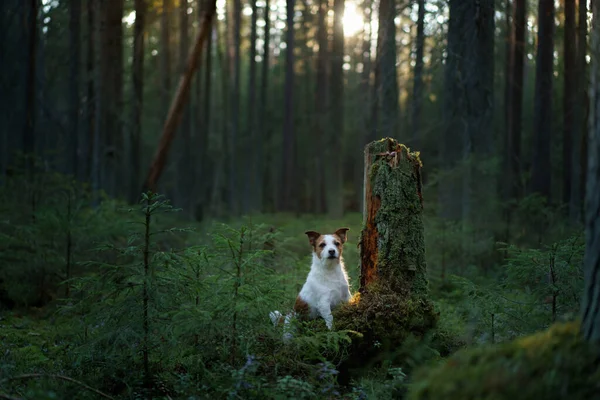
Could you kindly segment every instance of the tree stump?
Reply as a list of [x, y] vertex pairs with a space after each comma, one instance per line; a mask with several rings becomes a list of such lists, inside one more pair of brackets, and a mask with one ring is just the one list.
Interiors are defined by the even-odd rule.
[[393, 353], [411, 336], [421, 338], [436, 324], [437, 316], [432, 303], [428, 300], [428, 283], [426, 274], [420, 169], [422, 165], [418, 153], [412, 152], [405, 146], [390, 137], [369, 144], [365, 147], [363, 228], [360, 243], [360, 289], [350, 303], [336, 310], [334, 318], [335, 329], [347, 329], [359, 332], [362, 337], [354, 341], [351, 358], [358, 358], [363, 364], [366, 358]]

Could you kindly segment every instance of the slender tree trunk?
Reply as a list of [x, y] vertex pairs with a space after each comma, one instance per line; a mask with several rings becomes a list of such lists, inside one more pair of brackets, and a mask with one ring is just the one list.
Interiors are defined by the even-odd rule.
[[228, 158], [230, 163], [229, 180], [230, 211], [235, 215], [239, 212], [240, 208], [239, 186], [241, 182], [238, 179], [238, 156], [237, 151], [240, 147], [238, 146], [239, 136], [240, 107], [241, 87], [241, 19], [242, 7], [241, 0], [233, 0], [233, 83], [231, 99], [231, 134], [229, 140], [229, 145], [230, 153]]
[[192, 78], [199, 64], [199, 58], [204, 42], [208, 39], [213, 18], [216, 11], [216, 0], [212, 0], [208, 5], [200, 31], [197, 36], [188, 58], [186, 71], [182, 75], [166, 121], [163, 130], [157, 151], [154, 157], [144, 184], [143, 191], [150, 190], [156, 192], [156, 188], [158, 180], [164, 169], [166, 162], [168, 153], [171, 145], [178, 125], [181, 119], [184, 107], [189, 97]]
[[93, 120], [94, 124], [93, 128], [92, 155], [92, 166], [91, 170], [92, 180], [92, 187], [95, 194], [94, 199], [94, 204], [97, 205], [99, 201], [99, 192], [102, 188], [102, 157], [104, 137], [105, 121], [103, 117], [103, 107], [104, 103], [103, 99], [106, 95], [103, 89], [104, 78], [100, 65], [102, 61], [101, 43], [102, 27], [103, 13], [102, 9], [103, 3], [95, 0], [89, 0], [94, 15], [93, 22], [93, 35], [94, 51], [93, 79], [94, 103]]
[[379, 17], [379, 23], [378, 40], [380, 36], [382, 41], [378, 41], [377, 51], [378, 55], [378, 66], [380, 74], [379, 81], [379, 89], [381, 100], [381, 136], [395, 138], [398, 134], [399, 106], [399, 97], [398, 82], [396, 68], [396, 27], [395, 23], [396, 11], [396, 0], [380, 0]]
[[79, 121], [80, 101], [79, 95], [81, 46], [81, 21], [82, 7], [81, 0], [74, 0], [70, 2], [69, 34], [70, 50], [69, 73], [69, 91], [70, 113], [69, 119], [70, 121], [70, 159], [68, 171], [76, 177], [80, 177], [79, 169], [81, 164], [80, 161]]
[[420, 130], [420, 122], [423, 99], [423, 73], [424, 63], [423, 61], [425, 37], [424, 32], [425, 6], [425, 0], [418, 0], [418, 8], [417, 31], [415, 55], [414, 80], [413, 88], [412, 109], [411, 147], [419, 148], [420, 146], [419, 140], [421, 135]]
[[585, 281], [585, 289], [583, 299], [583, 309], [582, 330], [586, 339], [599, 343], [600, 339], [600, 254], [598, 250], [600, 246], [600, 2], [592, 1], [592, 7], [591, 11], [593, 16], [591, 34], [590, 99], [590, 106], [588, 156], [587, 185], [585, 206], [586, 248], [584, 261]]
[[131, 132], [131, 170], [130, 174], [131, 180], [129, 186], [129, 200], [133, 203], [137, 201], [139, 196], [138, 189], [141, 182], [140, 174], [141, 168], [141, 123], [143, 108], [144, 68], [144, 44], [146, 9], [146, 0], [135, 0], [134, 4], [136, 16], [134, 25], [133, 60], [132, 72], [133, 90], [133, 110]]
[[120, 164], [119, 160], [123, 155], [122, 117], [123, 101], [123, 29], [122, 22], [124, 7], [124, 0], [106, 0], [101, 7], [101, 15], [100, 36], [101, 44], [100, 49], [101, 57], [99, 65], [102, 77], [102, 113], [97, 116], [103, 119], [105, 130], [101, 134], [104, 139], [103, 148], [104, 173], [102, 184], [107, 193], [113, 196], [120, 194], [123, 187], [119, 186], [117, 179]]
[[[207, 42], [205, 54], [204, 85], [204, 100], [201, 102], [203, 106], [202, 114], [203, 122], [198, 133], [200, 137], [199, 141], [200, 145], [199, 153], [202, 154], [200, 174], [198, 176], [200, 184], [200, 202], [201, 206], [199, 210], [200, 214], [195, 216], [200, 222], [203, 218], [204, 210], [208, 210], [207, 206], [210, 201], [210, 194], [215, 183], [213, 174], [211, 176], [211, 165], [213, 165], [213, 161], [209, 156], [208, 148], [210, 140], [212, 128], [212, 120], [211, 116], [212, 112], [212, 82], [213, 78], [212, 74], [213, 33], [217, 32], [216, 25], [211, 26], [211, 32]], [[205, 1], [209, 4], [210, 0]], [[203, 8], [207, 8], [206, 4]], [[203, 10], [202, 16], [205, 11]]]
[[[177, 199], [189, 217], [193, 218], [194, 208], [192, 204], [194, 198], [196, 198], [194, 191], [194, 170], [191, 159], [192, 151], [192, 137], [189, 101], [184, 107], [180, 128], [179, 152], [180, 156], [177, 161], [177, 183], [178, 181]], [[189, 44], [188, 2], [187, 0], [180, 0], [179, 11], [179, 70], [182, 75], [185, 72], [190, 44]]]
[[[28, 0], [26, 23], [26, 28], [28, 41], [27, 46], [27, 62], [25, 96], [25, 119], [23, 135], [23, 153], [32, 158], [35, 152], [36, 112], [36, 60], [38, 41], [38, 0]], [[28, 170], [33, 168], [33, 160], [29, 157], [28, 166]]]
[[87, 14], [87, 40], [86, 63], [86, 92], [86, 136], [85, 157], [86, 163], [85, 178], [92, 182], [96, 181], [92, 172], [92, 163], [95, 151], [94, 146], [96, 133], [95, 132], [95, 84], [94, 80], [95, 72], [95, 30], [94, 26], [95, 20], [95, 9], [93, 0], [87, 0], [86, 10]]
[[535, 100], [534, 111], [533, 154], [531, 180], [531, 192], [539, 194], [549, 202], [551, 198], [551, 162], [550, 157], [551, 141], [553, 61], [554, 42], [553, 38], [554, 28], [554, 0], [539, 0], [538, 15], [539, 22], [538, 33], [538, 44], [536, 62]]
[[286, 19], [287, 23], [286, 34], [286, 55], [285, 60], [286, 64], [285, 73], [284, 102], [284, 112], [282, 162], [283, 172], [281, 176], [282, 180], [282, 185], [281, 198], [279, 208], [284, 211], [293, 211], [293, 204], [294, 170], [295, 161], [294, 158], [295, 149], [294, 151], [295, 138], [293, 118], [294, 104], [293, 98], [294, 94], [294, 25], [295, 0], [286, 0]]
[[574, 108], [575, 112], [574, 121], [571, 191], [569, 206], [570, 220], [576, 223], [582, 222], [583, 212], [583, 198], [585, 198], [585, 179], [587, 154], [583, 150], [587, 135], [586, 112], [588, 90], [586, 69], [587, 43], [587, 0], [578, 0], [577, 54], [576, 69], [576, 82], [577, 88]]
[[341, 140], [344, 133], [344, 72], [343, 67], [344, 59], [344, 28], [342, 19], [344, 12], [344, 0], [334, 0], [333, 39], [331, 57], [331, 76], [330, 80], [331, 106], [331, 130], [326, 134], [329, 138], [326, 149], [327, 159], [326, 177], [327, 213], [334, 218], [341, 218], [344, 213], [343, 170], [343, 144]]
[[575, 107], [577, 103], [577, 71], [576, 66], [577, 60], [576, 31], [576, 13], [575, 0], [565, 0], [564, 5], [565, 20], [564, 27], [564, 84], [563, 107], [564, 122], [563, 131], [563, 192], [562, 198], [563, 204], [567, 205], [570, 203], [572, 176], [572, 159], [573, 137], [575, 136], [574, 125]]
[[257, 66], [256, 62], [257, 26], [258, 15], [257, 0], [250, 0], [251, 10], [252, 8], [250, 41], [249, 64], [248, 97], [247, 102], [247, 134], [246, 136], [249, 140], [247, 148], [255, 148], [250, 152], [245, 152], [249, 157], [245, 175], [244, 192], [245, 201], [244, 202], [244, 212], [255, 211], [259, 210], [260, 206], [257, 202], [257, 197], [256, 193], [261, 189], [256, 186], [255, 178], [259, 172], [258, 148], [263, 146], [263, 142], [257, 141], [257, 132], [255, 124], [256, 112], [256, 96]]
[[161, 41], [160, 51], [161, 57], [161, 75], [162, 91], [161, 95], [162, 99], [162, 108], [165, 117], [167, 114], [170, 102], [171, 84], [171, 61], [170, 38], [170, 16], [172, 9], [171, 0], [162, 0], [162, 9], [160, 22], [161, 36], [160, 35]]
[[508, 94], [507, 116], [506, 153], [507, 167], [505, 172], [507, 176], [505, 186], [508, 199], [515, 199], [519, 197], [521, 193], [521, 187], [520, 183], [521, 175], [520, 161], [521, 143], [523, 89], [526, 21], [526, 14], [527, 4], [526, 0], [515, 0], [513, 10], [513, 24], [511, 44], [511, 50], [509, 56], [509, 62], [510, 70], [508, 80]]
[[271, 198], [269, 188], [276, 185], [271, 180], [272, 173], [270, 168], [265, 168], [266, 165], [271, 165], [273, 161], [268, 153], [263, 156], [263, 152], [264, 144], [270, 144], [272, 140], [271, 130], [267, 122], [269, 78], [270, 42], [270, 4], [269, 0], [265, 0], [264, 12], [263, 16], [265, 21], [263, 37], [264, 37], [264, 43], [261, 70], [260, 107], [259, 117], [260, 119], [258, 130], [263, 146], [259, 146], [259, 169], [256, 176], [257, 182], [258, 193], [260, 197], [258, 203], [264, 208], [266, 204], [274, 204], [276, 200]]
[[[319, 140], [325, 137], [327, 130], [327, 123], [326, 118], [328, 111], [328, 81], [327, 77], [328, 51], [327, 22], [326, 18], [328, 10], [328, 4], [326, 0], [319, 0], [318, 4], [317, 25], [317, 35], [318, 49], [316, 67], [315, 110], [315, 121], [314, 140]], [[315, 174], [315, 212], [320, 213], [324, 213], [327, 209], [327, 201], [325, 185], [325, 178], [323, 174]], [[324, 171], [324, 149], [320, 146], [316, 146], [314, 150], [315, 171]]]

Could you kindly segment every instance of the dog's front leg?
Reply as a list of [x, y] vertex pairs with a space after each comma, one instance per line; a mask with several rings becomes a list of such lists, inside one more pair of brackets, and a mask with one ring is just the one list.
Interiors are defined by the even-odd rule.
[[318, 305], [318, 309], [319, 313], [324, 320], [325, 320], [327, 326], [331, 331], [333, 324], [333, 317], [331, 313], [331, 310], [330, 301], [328, 298], [323, 298], [319, 303]]
[[349, 302], [352, 297], [351, 293], [347, 284], [344, 284], [343, 283], [341, 293], [342, 291], [342, 301], [345, 302]]

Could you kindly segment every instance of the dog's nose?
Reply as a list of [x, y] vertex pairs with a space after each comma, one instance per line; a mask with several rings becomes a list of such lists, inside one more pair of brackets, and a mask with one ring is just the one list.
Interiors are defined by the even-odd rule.
[[334, 249], [330, 249], [329, 252], [329, 253], [331, 256], [335, 256], [335, 251]]

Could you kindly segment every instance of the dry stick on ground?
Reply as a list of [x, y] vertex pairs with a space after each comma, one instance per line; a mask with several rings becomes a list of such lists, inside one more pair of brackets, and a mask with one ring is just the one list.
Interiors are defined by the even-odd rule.
[[[15, 380], [24, 380], [38, 378], [47, 378], [63, 380], [69, 382], [76, 384], [88, 390], [97, 394], [102, 397], [107, 399], [114, 400], [114, 398], [98, 390], [93, 388], [82, 382], [66, 376], [61, 375], [47, 374], [24, 374], [0, 380], [0, 384], [10, 381]], [[0, 398], [14, 399], [8, 396], [3, 397], [0, 396]]]
[[143, 187], [143, 191], [149, 190], [156, 192], [157, 183], [166, 163], [167, 155], [175, 135], [176, 129], [180, 122], [185, 104], [189, 97], [191, 82], [194, 73], [197, 69], [200, 59], [201, 51], [205, 42], [209, 39], [212, 22], [216, 9], [216, 0], [211, 0], [204, 17], [200, 31], [197, 36], [193, 47], [187, 61], [187, 66], [180, 79], [176, 94], [171, 104], [167, 118], [163, 130], [158, 149], [155, 155]]

